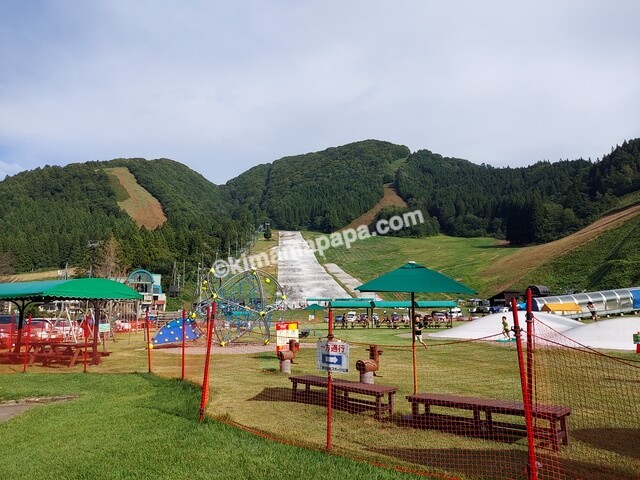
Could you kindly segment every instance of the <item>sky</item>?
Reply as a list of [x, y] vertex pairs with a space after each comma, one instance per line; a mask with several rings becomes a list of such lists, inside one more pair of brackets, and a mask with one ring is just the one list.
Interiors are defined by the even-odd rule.
[[377, 139], [497, 167], [530, 165], [542, 160], [589, 158], [595, 161], [626, 140], [640, 137], [640, 2], [634, 0], [443, 1], [439, 0], [237, 0], [0, 0], [0, 178], [37, 167], [127, 157], [172, 158], [220, 185], [255, 165], [366, 139]]

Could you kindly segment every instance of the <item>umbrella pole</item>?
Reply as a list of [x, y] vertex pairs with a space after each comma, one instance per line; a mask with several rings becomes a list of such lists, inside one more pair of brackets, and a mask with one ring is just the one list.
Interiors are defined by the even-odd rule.
[[417, 374], [417, 360], [416, 356], [415, 333], [415, 312], [414, 303], [415, 293], [411, 291], [411, 300], [410, 313], [411, 317], [410, 322], [412, 333], [412, 350], [413, 372], [414, 394], [417, 394], [418, 387]]

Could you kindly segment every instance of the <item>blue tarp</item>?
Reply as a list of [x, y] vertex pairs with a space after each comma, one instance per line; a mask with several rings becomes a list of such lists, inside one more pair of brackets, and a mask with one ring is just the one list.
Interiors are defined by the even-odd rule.
[[630, 290], [631, 294], [632, 294], [633, 304], [633, 308], [636, 309], [640, 309], [640, 290]]

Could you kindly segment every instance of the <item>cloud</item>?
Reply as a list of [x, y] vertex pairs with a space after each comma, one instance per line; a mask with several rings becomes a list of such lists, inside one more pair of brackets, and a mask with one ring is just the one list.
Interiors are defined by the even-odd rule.
[[256, 164], [368, 138], [376, 138], [497, 166], [531, 164], [537, 160], [603, 156], [616, 144], [639, 135], [640, 34], [633, 21], [640, 13], [637, 1], [541, 2], [525, 5], [509, 2], [368, 1], [307, 3], [271, 2], [190, 2], [105, 0], [79, 3], [70, 8], [66, 2], [7, 2], [0, 6], [0, 62], [11, 67], [0, 70], [0, 146], [0, 162], [28, 167], [121, 157], [174, 158], [220, 184]]

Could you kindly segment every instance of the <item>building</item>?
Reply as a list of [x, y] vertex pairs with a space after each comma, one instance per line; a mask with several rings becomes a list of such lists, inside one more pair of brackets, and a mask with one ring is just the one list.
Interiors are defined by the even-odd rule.
[[138, 318], [144, 318], [148, 310], [150, 319], [157, 319], [159, 312], [164, 312], [166, 307], [166, 295], [163, 293], [161, 283], [161, 275], [157, 274], [153, 274], [143, 269], [139, 269], [130, 273], [125, 283], [130, 287], [142, 294], [144, 298], [139, 303], [137, 309], [137, 314]]

